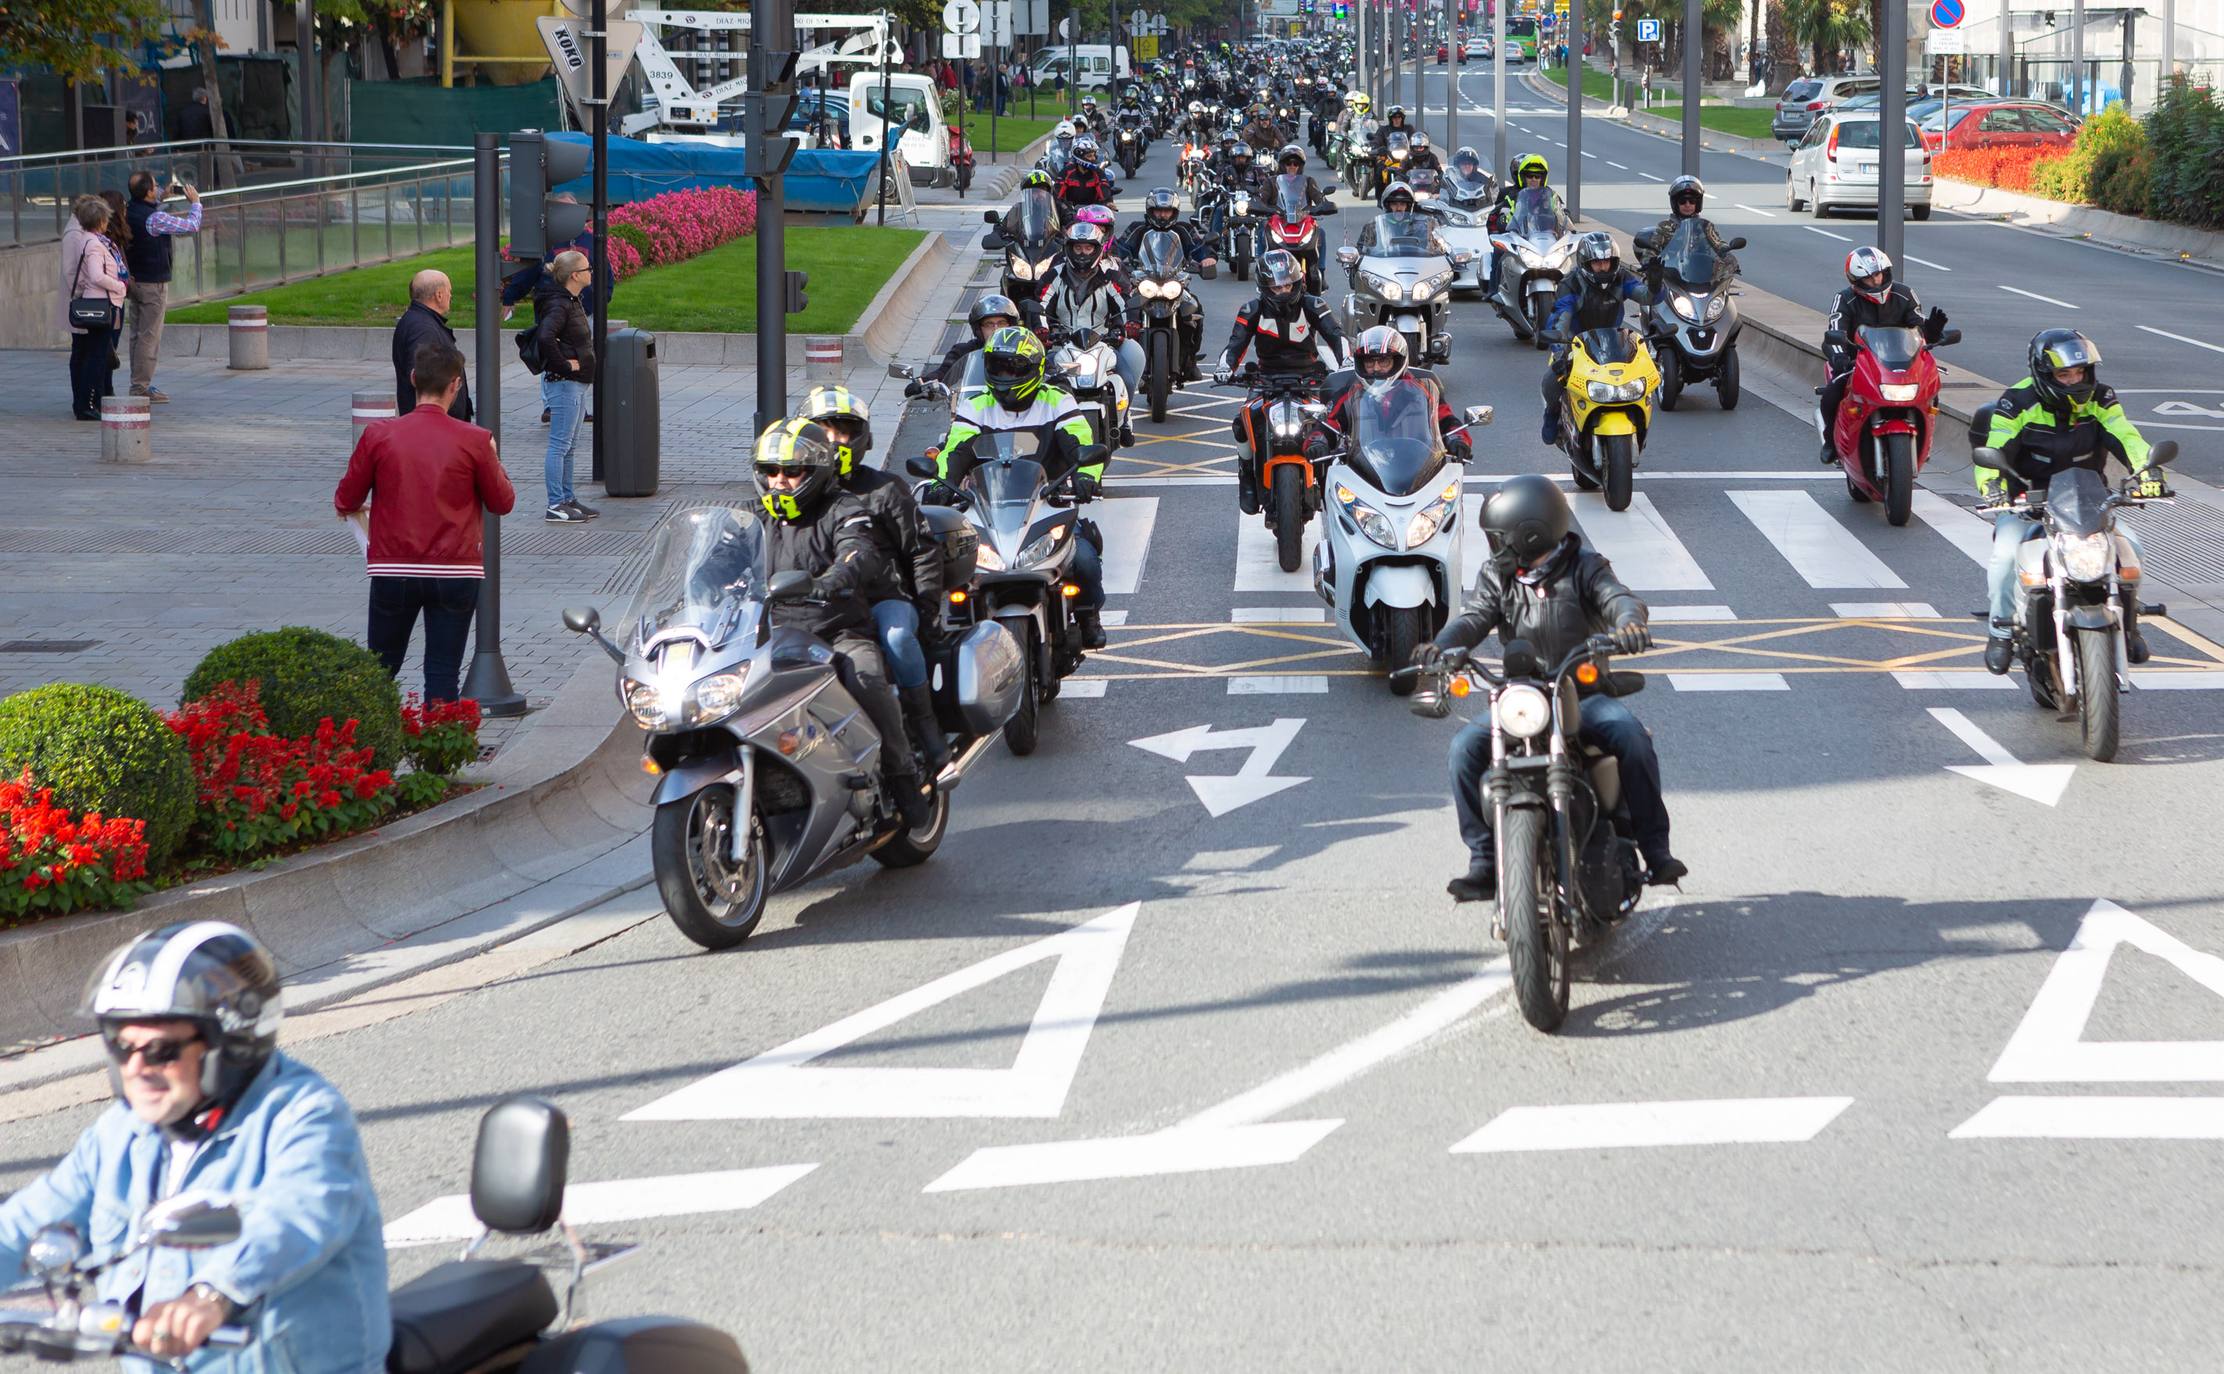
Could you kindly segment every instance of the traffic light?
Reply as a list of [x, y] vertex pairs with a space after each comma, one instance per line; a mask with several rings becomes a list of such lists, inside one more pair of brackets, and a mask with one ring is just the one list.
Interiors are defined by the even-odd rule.
[[807, 291], [808, 272], [796, 270], [786, 270], [784, 276], [785, 314], [803, 314], [809, 306]]
[[588, 168], [591, 148], [586, 143], [552, 140], [539, 130], [525, 130], [510, 134], [510, 199], [511, 251], [518, 257], [545, 258], [552, 249], [571, 242], [587, 229], [593, 208], [585, 203], [553, 203], [548, 199], [554, 188], [582, 176]]
[[800, 102], [801, 90], [794, 84], [798, 53], [768, 50], [761, 55], [766, 70], [760, 87], [744, 95], [745, 174], [761, 180], [784, 174], [798, 145], [786, 134]]

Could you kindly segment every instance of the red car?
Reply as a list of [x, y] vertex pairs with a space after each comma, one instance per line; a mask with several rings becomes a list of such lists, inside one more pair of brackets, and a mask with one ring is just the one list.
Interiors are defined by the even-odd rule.
[[1945, 105], [1923, 117], [1918, 127], [1926, 148], [1932, 151], [2016, 147], [2065, 148], [2075, 141], [2078, 122], [2064, 110], [2040, 102], [1995, 100]]
[[[1458, 62], [1464, 65], [1469, 59], [1468, 43], [1464, 38], [1459, 41], [1458, 48]], [[1440, 41], [1436, 51], [1436, 59], [1440, 64], [1447, 62], [1447, 46]]]

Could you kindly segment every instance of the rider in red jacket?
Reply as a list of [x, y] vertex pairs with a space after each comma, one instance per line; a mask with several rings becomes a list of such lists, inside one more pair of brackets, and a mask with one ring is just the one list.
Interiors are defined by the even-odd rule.
[[1084, 137], [1076, 141], [1069, 161], [1056, 186], [1055, 195], [1059, 201], [1071, 206], [1100, 204], [1110, 206], [1118, 189], [1099, 164], [1098, 148], [1093, 138]]

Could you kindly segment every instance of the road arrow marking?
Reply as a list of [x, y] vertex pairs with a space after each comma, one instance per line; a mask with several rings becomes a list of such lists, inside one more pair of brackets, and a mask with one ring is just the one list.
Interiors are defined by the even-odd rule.
[[[818, 1167], [815, 1163], [576, 1184], [565, 1189], [563, 1220], [577, 1225], [726, 1212], [754, 1208]], [[384, 1227], [386, 1248], [471, 1240], [482, 1232], [467, 1195], [448, 1195], [434, 1200]]]
[[2075, 772], [2074, 764], [2023, 764], [1968, 719], [1961, 711], [1951, 708], [1929, 708], [1929, 713], [1987, 761], [1982, 765], [1948, 765], [1948, 770], [2051, 807], [2055, 807]]
[[1266, 726], [1221, 731], [1204, 724], [1171, 733], [1130, 741], [1131, 745], [1184, 764], [1194, 753], [1234, 749], [1251, 751], [1243, 764], [1234, 775], [1190, 775], [1185, 778], [1209, 813], [1216, 818], [1312, 779], [1300, 776], [1271, 776], [1271, 770], [1305, 723], [1304, 718], [1279, 718]]
[[[742, 1119], [858, 1118], [1057, 1117], [1105, 1000], [1140, 905], [1133, 902], [1060, 934], [985, 959], [698, 1081], [624, 1116], [625, 1121]], [[1005, 1069], [810, 1067], [810, 1062], [950, 999], [1050, 958], [1058, 961], [1013, 1063]]]
[[2117, 946], [2127, 944], [2168, 962], [2212, 993], [2224, 998], [2224, 959], [2195, 949], [2113, 902], [2098, 900], [2088, 910], [2070, 944], [2056, 962], [1988, 1077], [1995, 1082], [2224, 1082], [2224, 1041], [2087, 1041], [2082, 1038]]

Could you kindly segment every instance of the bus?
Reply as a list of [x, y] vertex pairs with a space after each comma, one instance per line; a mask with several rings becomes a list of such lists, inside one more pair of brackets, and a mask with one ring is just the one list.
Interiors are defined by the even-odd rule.
[[1510, 61], [1535, 61], [1538, 53], [1538, 22], [1534, 16], [1508, 16], [1505, 22], [1506, 58]]

